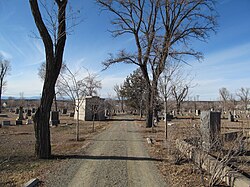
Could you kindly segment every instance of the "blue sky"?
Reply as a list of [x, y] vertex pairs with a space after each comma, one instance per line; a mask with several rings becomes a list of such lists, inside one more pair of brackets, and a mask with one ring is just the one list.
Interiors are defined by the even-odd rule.
[[[185, 66], [186, 71], [190, 71], [194, 76], [193, 82], [196, 86], [191, 91], [190, 96], [194, 96], [199, 95], [199, 100], [215, 100], [219, 98], [218, 91], [221, 87], [226, 87], [233, 93], [241, 87], [250, 87], [250, 0], [220, 0], [217, 6], [217, 10], [220, 16], [218, 19], [219, 26], [217, 34], [213, 34], [207, 43], [195, 42], [193, 44], [195, 48], [204, 53], [205, 59], [201, 62], [190, 62], [191, 66]], [[82, 66], [86, 67], [92, 72], [98, 73], [101, 80], [103, 88], [101, 91], [102, 96], [114, 95], [113, 88], [114, 84], [122, 83], [125, 77], [131, 73], [137, 66], [121, 64], [113, 66], [107, 70], [101, 73], [102, 67], [101, 62], [107, 58], [109, 53], [115, 53], [118, 49], [134, 46], [131, 36], [125, 36], [118, 38], [113, 38], [107, 30], [112, 28], [110, 24], [111, 15], [101, 12], [94, 2], [94, 0], [70, 0], [72, 7], [81, 10], [81, 17], [83, 21], [80, 25], [74, 28], [74, 33], [68, 36], [65, 51], [64, 59], [71, 69], [76, 69]], [[44, 59], [44, 50], [42, 41], [31, 37], [32, 32], [37, 32], [29, 6], [28, 0], [0, 0], [0, 52], [6, 58], [10, 60], [12, 68], [11, 74], [7, 78], [8, 83], [7, 88], [3, 95], [19, 97], [20, 92], [23, 92], [25, 97], [34, 96], [39, 96], [42, 88], [42, 83], [37, 74], [39, 66]]]

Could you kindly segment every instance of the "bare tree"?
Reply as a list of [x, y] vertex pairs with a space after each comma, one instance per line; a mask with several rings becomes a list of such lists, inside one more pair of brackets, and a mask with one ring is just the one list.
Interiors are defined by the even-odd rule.
[[2, 55], [0, 53], [0, 114], [2, 111], [2, 95], [4, 91], [6, 84], [7, 84], [6, 77], [10, 72], [11, 70], [10, 62], [8, 60], [4, 59]]
[[102, 99], [98, 97], [93, 97], [91, 103], [92, 107], [91, 105], [92, 121], [92, 132], [96, 131], [95, 130], [95, 120], [100, 120], [100, 116], [98, 114], [104, 110], [104, 99]]
[[114, 84], [114, 91], [116, 92], [117, 98], [120, 104], [121, 109], [120, 107], [120, 109], [123, 113], [124, 111], [124, 97], [123, 90], [123, 86], [121, 83], [120, 85], [116, 84], [115, 86]]
[[83, 76], [81, 79], [80, 75], [80, 71], [72, 72], [66, 65], [65, 68], [65, 73], [60, 75], [60, 79], [58, 79], [58, 88], [59, 92], [62, 96], [66, 96], [70, 98], [70, 100], [72, 100], [76, 113], [77, 117], [76, 132], [76, 141], [78, 141], [80, 140], [79, 135], [79, 110], [83, 102], [83, 97], [86, 96], [86, 88], [84, 85], [84, 80]]
[[214, 0], [168, 0], [164, 1], [160, 0], [122, 0], [97, 0], [100, 6], [112, 13], [115, 17], [111, 20], [115, 28], [112, 32], [114, 37], [120, 36], [124, 34], [128, 34], [133, 36], [136, 47], [136, 51], [131, 51], [131, 47], [127, 52], [124, 48], [116, 56], [112, 55], [103, 63], [106, 68], [115, 63], [123, 62], [129, 64], [135, 64], [139, 66], [147, 83], [147, 116], [146, 127], [152, 127], [152, 122], [153, 114], [157, 92], [157, 85], [159, 77], [164, 70], [167, 61], [172, 58], [184, 61], [182, 56], [187, 55], [193, 56], [199, 60], [203, 55], [190, 47], [190, 41], [193, 39], [204, 41], [209, 37], [209, 31], [214, 31], [216, 23], [215, 21]]
[[176, 103], [177, 114], [181, 113], [180, 112], [181, 104], [183, 102], [187, 95], [189, 90], [189, 86], [187, 85], [177, 85], [179, 86], [173, 85], [171, 91]]
[[94, 96], [98, 94], [98, 90], [102, 88], [101, 83], [100, 79], [99, 81], [98, 79], [98, 75], [93, 73], [91, 73], [85, 68], [88, 74], [84, 79], [84, 81], [83, 82], [86, 89], [86, 95], [89, 96]]
[[[50, 112], [53, 100], [55, 93], [55, 85], [61, 69], [63, 58], [64, 49], [66, 41], [66, 14], [67, 0], [57, 0], [53, 1], [57, 9], [56, 10], [57, 14], [55, 19], [56, 21], [54, 27], [57, 31], [55, 36], [51, 35], [49, 31], [49, 27], [47, 27], [41, 14], [39, 6], [37, 0], [29, 0], [30, 5], [35, 23], [44, 44], [45, 49], [46, 61], [46, 71], [43, 88], [42, 95], [39, 107], [35, 114], [34, 119], [35, 128], [36, 146], [35, 145], [36, 156], [39, 158], [49, 158], [51, 155], [51, 146], [50, 137], [49, 120]], [[53, 42], [53, 37], [57, 38]]]
[[[77, 118], [76, 131], [76, 141], [80, 141], [79, 130], [79, 126], [80, 122], [79, 115], [80, 107], [82, 106], [84, 97], [88, 95], [91, 91], [92, 94], [97, 93], [97, 91], [101, 86], [101, 81], [100, 81], [96, 79], [97, 75], [93, 75], [88, 72], [88, 74], [85, 78], [80, 76], [83, 75], [82, 69], [78, 69], [78, 70], [79, 71], [73, 72], [66, 66], [65, 65], [65, 70], [63, 74], [60, 74], [60, 79], [59, 77], [57, 87], [59, 92], [62, 96], [66, 96], [70, 98], [72, 100], [74, 108], [75, 108]], [[95, 108], [94, 112], [96, 112], [98, 108]]]
[[170, 81], [171, 85], [170, 89], [171, 91], [171, 95], [174, 99], [176, 107], [177, 113], [178, 114], [180, 113], [181, 105], [181, 104], [187, 96], [191, 87], [192, 89], [195, 85], [192, 84], [193, 77], [190, 73], [186, 73], [178, 63], [177, 66], [174, 72]]
[[106, 112], [105, 111], [106, 115], [110, 118], [108, 119], [112, 119], [113, 114], [114, 116], [114, 110], [116, 105], [116, 101], [112, 98], [116, 98], [110, 94], [108, 94], [107, 98], [105, 100], [104, 104]]
[[171, 79], [174, 77], [179, 68], [180, 68], [179, 63], [168, 63], [168, 64], [160, 77], [159, 82], [158, 91], [159, 89], [159, 95], [162, 99], [164, 102], [164, 109], [165, 117], [164, 115], [165, 121], [165, 137], [167, 140], [168, 136], [167, 122], [168, 110], [168, 100], [171, 95], [172, 85], [173, 87]]
[[244, 105], [244, 109], [246, 110], [248, 109], [248, 105], [250, 98], [250, 88], [242, 88], [244, 87], [240, 88], [238, 92], [236, 94], [240, 99], [241, 101]]
[[235, 105], [235, 99], [234, 97], [227, 88], [223, 87], [224, 88], [219, 89], [219, 92], [223, 107], [223, 111], [228, 111], [226, 110], [234, 109]]
[[[42, 81], [44, 81], [46, 72], [46, 63], [44, 62], [43, 61], [38, 69], [38, 75]], [[57, 97], [56, 97], [59, 92], [57, 88], [58, 80], [61, 77], [59, 76], [56, 83], [55, 88], [55, 94], [54, 99], [55, 111], [59, 110], [57, 108]], [[60, 75], [61, 74], [65, 71], [66, 65], [63, 61], [62, 66], [60, 71]]]

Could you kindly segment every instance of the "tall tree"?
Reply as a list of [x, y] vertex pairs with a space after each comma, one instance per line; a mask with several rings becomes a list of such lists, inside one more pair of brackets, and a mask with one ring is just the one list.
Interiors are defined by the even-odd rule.
[[219, 92], [223, 108], [223, 111], [228, 111], [226, 110], [234, 109], [235, 105], [235, 99], [234, 97], [227, 88], [223, 87], [220, 90], [219, 88]]
[[180, 112], [181, 104], [187, 96], [189, 90], [189, 86], [187, 85], [173, 85], [171, 89], [173, 97], [174, 97], [176, 104], [176, 106], [177, 114], [181, 113]]
[[238, 92], [236, 94], [240, 99], [244, 106], [244, 109], [247, 110], [248, 108], [248, 104], [250, 100], [250, 88], [242, 88], [244, 87], [240, 88]]
[[[65, 69], [63, 74], [60, 74], [60, 79], [59, 77], [57, 87], [59, 92], [62, 96], [66, 96], [70, 98], [73, 103], [76, 113], [76, 118], [77, 122], [76, 127], [76, 141], [80, 141], [79, 128], [80, 123], [79, 114], [80, 108], [82, 105], [84, 100], [82, 99], [86, 96], [92, 96], [97, 94], [97, 90], [101, 88], [101, 81], [97, 79], [97, 75], [93, 74], [92, 74], [88, 72], [88, 75], [84, 77], [80, 76], [83, 75], [82, 69], [78, 69], [77, 71], [73, 72], [65, 65]], [[98, 113], [99, 108], [97, 107], [93, 109], [94, 114]], [[97, 106], [97, 102], [96, 105]]]
[[133, 36], [136, 48], [135, 52], [130, 48], [126, 51], [125, 49], [121, 50], [116, 56], [112, 55], [104, 63], [106, 68], [112, 64], [122, 62], [130, 64], [135, 64], [139, 66], [142, 72], [147, 85], [147, 116], [146, 127], [151, 127], [157, 89], [157, 85], [159, 77], [165, 68], [166, 62], [170, 60], [171, 58], [184, 60], [183, 56], [186, 55], [192, 56], [198, 59], [198, 60], [202, 58], [202, 53], [195, 51], [190, 44], [192, 39], [204, 41], [209, 37], [209, 32], [214, 30], [216, 24], [215, 19], [214, 0], [137, 0], [97, 0], [100, 6], [112, 13], [115, 17], [111, 20], [115, 28], [111, 33], [116, 37], [125, 34], [129, 34]]
[[2, 94], [7, 83], [6, 80], [6, 76], [7, 76], [11, 69], [10, 62], [8, 60], [4, 59], [4, 58], [0, 53], [0, 114], [2, 111]]
[[120, 108], [121, 112], [124, 112], [124, 99], [123, 88], [123, 84], [118, 85], [117, 83], [115, 86], [114, 84], [114, 88], [113, 88], [116, 93], [117, 97], [118, 100], [120, 104]]
[[67, 0], [54, 0], [54, 2], [57, 7], [57, 14], [55, 27], [57, 32], [55, 36], [56, 40], [53, 41], [50, 33], [48, 28], [45, 24], [41, 14], [37, 0], [29, 0], [30, 5], [32, 13], [35, 23], [43, 42], [45, 48], [46, 62], [46, 70], [44, 82], [42, 91], [42, 95], [39, 107], [34, 116], [36, 144], [35, 147], [36, 156], [39, 158], [51, 158], [51, 146], [50, 137], [49, 120], [50, 112], [53, 100], [55, 93], [55, 85], [61, 69], [63, 58], [64, 49], [66, 40], [66, 14]]
[[[44, 81], [46, 72], [46, 62], [42, 62], [39, 68], [38, 69], [38, 75], [42, 81]], [[55, 90], [54, 101], [55, 111], [59, 110], [57, 108], [57, 94], [59, 94], [59, 92], [57, 88], [58, 79], [57, 78], [57, 82], [55, 86]], [[62, 66], [60, 72], [61, 75], [65, 70], [66, 68], [66, 65], [63, 61]]]
[[62, 96], [66, 96], [65, 95], [71, 99], [76, 112], [77, 119], [76, 130], [76, 141], [78, 141], [80, 140], [79, 131], [79, 109], [83, 102], [83, 97], [86, 96], [86, 88], [84, 85], [84, 77], [81, 77], [80, 75], [80, 71], [72, 72], [66, 65], [65, 68], [65, 73], [60, 75], [60, 79], [58, 81], [58, 88], [59, 92]]
[[139, 110], [142, 115], [142, 109], [145, 108], [145, 101], [146, 85], [146, 81], [145, 81], [141, 71], [140, 69], [137, 69], [124, 80], [126, 81], [124, 81], [121, 93], [124, 98], [126, 98], [126, 106]]
[[99, 81], [98, 79], [98, 75], [93, 73], [91, 73], [87, 70], [88, 75], [85, 77], [83, 82], [84, 84], [84, 86], [86, 90], [86, 95], [89, 96], [94, 96], [98, 95], [98, 90], [102, 88], [101, 83], [100, 79]]

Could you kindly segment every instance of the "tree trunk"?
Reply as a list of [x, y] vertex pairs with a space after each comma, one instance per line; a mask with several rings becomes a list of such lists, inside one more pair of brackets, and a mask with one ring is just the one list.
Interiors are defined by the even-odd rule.
[[[36, 156], [39, 158], [50, 158], [51, 156], [50, 132], [49, 123], [49, 119], [50, 115], [49, 113], [52, 105], [54, 94], [54, 86], [45, 81], [40, 105], [37, 110], [34, 117], [34, 124], [36, 141], [35, 148]], [[55, 79], [54, 82], [56, 81]]]
[[35, 149], [37, 158], [50, 158], [51, 156], [50, 134], [49, 123], [49, 115], [55, 94], [55, 87], [56, 81], [59, 75], [62, 64], [63, 56], [64, 49], [66, 40], [66, 12], [67, 0], [55, 1], [58, 7], [58, 14], [57, 18], [58, 24], [56, 43], [53, 44], [51, 37], [41, 15], [37, 0], [29, 0], [30, 5], [32, 12], [33, 17], [38, 30], [44, 44], [46, 57], [46, 70], [41, 101], [37, 111], [34, 117], [34, 122], [36, 141]]
[[2, 87], [1, 85], [0, 92], [0, 113], [2, 113]]
[[54, 98], [55, 111], [58, 111], [57, 102], [57, 98], [55, 93]]
[[177, 103], [176, 106], [178, 116], [180, 113], [180, 103]]
[[1, 79], [0, 82], [0, 113], [2, 113], [2, 97], [3, 83], [3, 79]]
[[152, 127], [153, 117], [153, 110], [152, 99], [152, 95], [150, 86], [148, 86], [147, 90], [147, 94], [146, 109], [147, 113], [146, 120], [146, 128], [150, 128]]
[[95, 128], [94, 127], [95, 117], [95, 113], [92, 118], [92, 132], [94, 132]]
[[76, 141], [79, 141], [80, 140], [79, 135], [79, 108], [78, 106], [77, 113], [77, 118], [76, 131]]
[[124, 112], [124, 99], [125, 98], [121, 97], [121, 110], [123, 114]]

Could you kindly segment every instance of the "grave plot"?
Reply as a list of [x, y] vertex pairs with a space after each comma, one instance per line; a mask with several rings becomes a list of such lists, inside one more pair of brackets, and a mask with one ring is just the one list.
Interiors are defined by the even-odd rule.
[[[225, 159], [227, 153], [231, 153], [235, 150], [239, 151], [236, 155], [236, 153], [227, 161], [230, 166], [232, 164], [246, 176], [250, 176], [250, 144], [249, 140], [250, 136], [250, 121], [241, 118], [236, 122], [229, 122], [227, 118], [221, 119], [221, 123], [215, 127], [210, 125], [212, 121], [208, 120], [206, 125], [202, 127], [200, 119], [184, 117], [186, 118], [173, 119], [168, 125], [168, 140], [165, 140], [165, 128], [164, 121], [160, 121], [157, 127], [154, 128], [154, 132], [150, 129], [142, 129], [144, 132], [145, 142], [148, 137], [153, 140], [153, 144], [149, 146], [151, 156], [164, 159], [162, 163], [157, 165], [164, 175], [168, 176], [174, 186], [201, 186], [202, 181], [200, 177], [201, 171], [185, 156], [176, 148], [176, 139], [185, 140], [195, 146], [200, 145], [201, 150], [211, 148], [210, 153], [213, 156], [220, 157]], [[218, 133], [221, 141], [217, 141], [213, 142], [213, 137], [217, 137]], [[210, 175], [207, 173], [205, 177], [209, 180]], [[219, 151], [211, 147], [215, 146]]]

